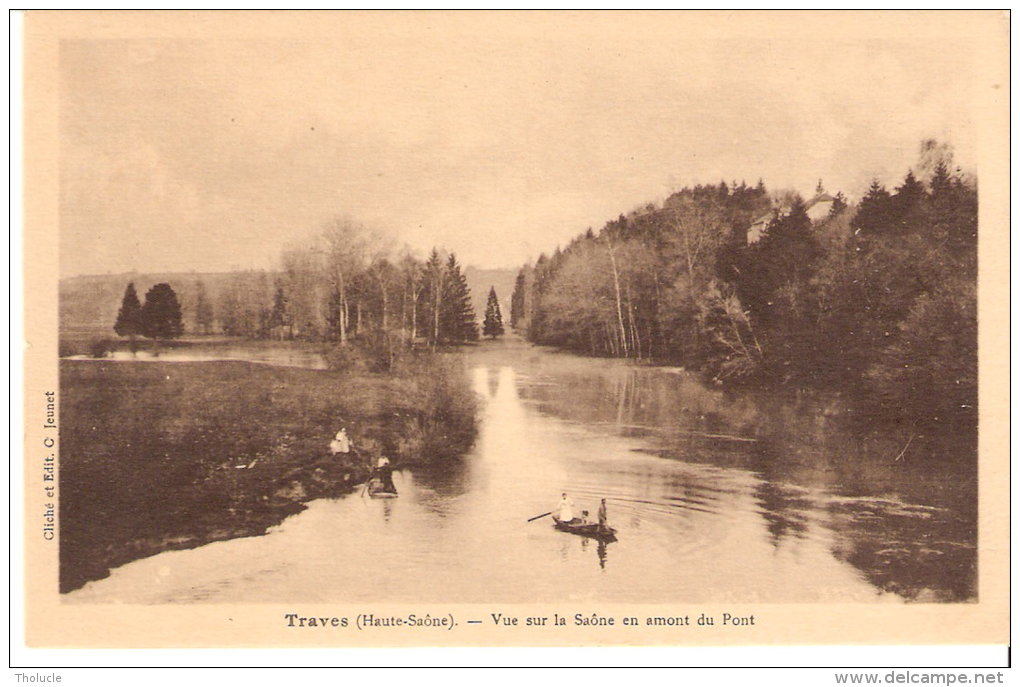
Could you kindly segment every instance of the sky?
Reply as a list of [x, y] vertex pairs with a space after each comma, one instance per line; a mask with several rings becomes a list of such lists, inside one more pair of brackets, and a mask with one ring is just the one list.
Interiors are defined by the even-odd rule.
[[808, 196], [821, 178], [827, 190], [859, 198], [874, 177], [894, 187], [916, 160], [921, 139], [932, 137], [951, 143], [963, 166], [975, 159], [973, 42], [887, 28], [844, 30], [835, 20], [757, 25], [746, 17], [727, 25], [726, 15], [457, 15], [328, 15], [306, 30], [263, 31], [253, 35], [179, 31], [148, 38], [64, 39], [59, 51], [60, 239], [61, 275], [277, 268], [282, 249], [311, 240], [333, 216], [351, 216], [423, 254], [434, 244], [455, 252], [463, 264], [489, 268], [518, 266], [583, 231], [690, 184], [763, 179], [770, 189], [794, 189]]

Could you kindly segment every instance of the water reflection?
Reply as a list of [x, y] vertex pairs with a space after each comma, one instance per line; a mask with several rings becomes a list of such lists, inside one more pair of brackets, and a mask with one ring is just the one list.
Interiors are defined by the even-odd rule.
[[[608, 431], [641, 441], [651, 454], [683, 463], [699, 463], [740, 471], [752, 479], [750, 494], [771, 546], [778, 550], [801, 541], [828, 542], [827, 549], [835, 559], [851, 564], [875, 587], [910, 600], [973, 601], [976, 591], [976, 485], [973, 468], [977, 447], [964, 436], [951, 447], [944, 437], [914, 448], [916, 459], [909, 463], [894, 460], [900, 447], [889, 438], [850, 431], [830, 420], [825, 409], [739, 397], [704, 388], [682, 374], [606, 363], [587, 371], [568, 369], [560, 376], [547, 371], [522, 388], [522, 396], [545, 413], [587, 425], [606, 426]], [[718, 507], [717, 490], [672, 476], [664, 481], [668, 493], [662, 498], [692, 512], [714, 513]], [[724, 488], [722, 495], [732, 513], [733, 491]]]
[[[167, 553], [130, 564], [68, 596], [68, 601], [353, 601], [552, 602], [572, 599], [641, 602], [765, 602], [951, 600], [975, 598], [976, 486], [962, 473], [952, 480], [922, 464], [890, 463], [880, 439], [859, 440], [840, 434], [814, 416], [704, 388], [682, 374], [536, 351], [509, 361], [478, 359], [471, 381], [483, 403], [478, 441], [465, 458], [442, 467], [401, 472], [398, 499], [345, 498], [318, 501], [264, 537], [215, 543], [195, 550]], [[529, 522], [532, 516], [552, 510], [565, 490], [581, 509], [595, 513], [601, 498], [607, 498], [609, 522], [620, 534], [611, 547], [602, 542], [557, 530], [549, 517]]]
[[582, 537], [581, 550], [587, 552], [594, 547], [600, 569], [605, 570], [608, 557], [608, 550], [609, 542], [599, 539], [594, 539], [586, 537]]
[[488, 396], [491, 398], [496, 397], [498, 392], [500, 378], [502, 371], [497, 368], [487, 368]]
[[126, 350], [112, 351], [102, 358], [96, 358], [86, 355], [68, 356], [74, 360], [98, 361], [109, 360], [125, 362], [198, 362], [221, 361], [242, 361], [260, 363], [286, 367], [298, 367], [312, 369], [327, 369], [328, 365], [322, 353], [289, 345], [254, 345], [250, 342], [234, 345], [193, 345], [177, 348], [169, 348], [157, 351], [143, 350], [133, 352]]

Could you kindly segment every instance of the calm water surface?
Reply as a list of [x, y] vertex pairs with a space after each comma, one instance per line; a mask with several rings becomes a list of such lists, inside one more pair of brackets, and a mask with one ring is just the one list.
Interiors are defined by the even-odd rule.
[[[67, 596], [68, 601], [125, 603], [354, 601], [543, 602], [570, 600], [653, 602], [880, 602], [970, 600], [975, 596], [974, 480], [934, 473], [921, 459], [894, 461], [895, 451], [876, 461], [875, 448], [837, 434], [815, 415], [709, 390], [682, 373], [549, 352], [518, 345], [466, 354], [467, 371], [482, 402], [480, 433], [475, 448], [451, 469], [396, 473], [399, 499], [377, 500], [358, 495], [316, 501], [263, 536], [213, 543], [193, 550], [168, 552], [131, 563]], [[527, 518], [552, 510], [562, 490], [593, 514], [603, 496], [620, 540], [607, 545], [555, 530], [548, 517], [527, 524]]]

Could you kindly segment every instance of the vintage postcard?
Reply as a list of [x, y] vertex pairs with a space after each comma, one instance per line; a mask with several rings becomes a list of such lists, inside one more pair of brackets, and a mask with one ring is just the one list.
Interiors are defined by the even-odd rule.
[[25, 411], [22, 498], [26, 645], [43, 648], [529, 646], [683, 646], [813, 644], [1006, 644], [1008, 640], [1008, 267], [1009, 13], [999, 12], [39, 12], [24, 15]]

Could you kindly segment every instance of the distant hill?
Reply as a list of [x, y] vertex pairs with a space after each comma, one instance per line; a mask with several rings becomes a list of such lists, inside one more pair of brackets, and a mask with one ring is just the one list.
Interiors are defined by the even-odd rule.
[[484, 269], [471, 266], [467, 266], [464, 271], [467, 282], [471, 292], [472, 302], [479, 325], [484, 317], [485, 308], [490, 287], [494, 287], [499, 301], [505, 328], [509, 330], [510, 303], [515, 284], [518, 269]]
[[[86, 331], [104, 332], [110, 335], [127, 283], [133, 282], [140, 299], [144, 300], [145, 293], [156, 283], [169, 283], [176, 292], [181, 303], [185, 328], [190, 331], [195, 328], [195, 305], [197, 298], [197, 283], [201, 280], [212, 303], [216, 304], [237, 272], [219, 272], [215, 273], [131, 273], [80, 276], [61, 279], [59, 285], [59, 319], [61, 332]], [[489, 288], [494, 285], [500, 302], [505, 324], [509, 326], [509, 305], [517, 273], [516, 269], [481, 269], [469, 266], [463, 269], [472, 295], [472, 302], [478, 321], [482, 321]], [[278, 273], [266, 272], [268, 282], [272, 284]]]

